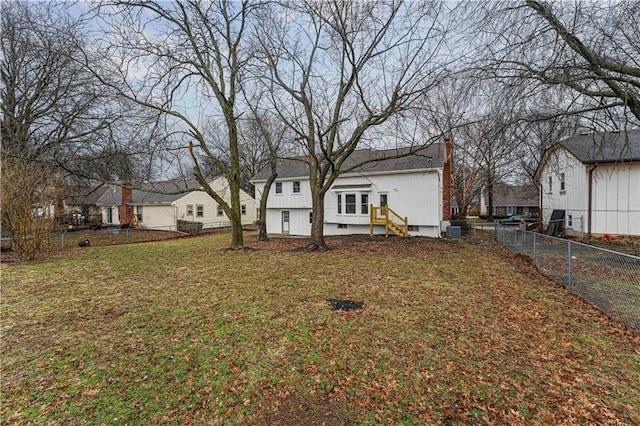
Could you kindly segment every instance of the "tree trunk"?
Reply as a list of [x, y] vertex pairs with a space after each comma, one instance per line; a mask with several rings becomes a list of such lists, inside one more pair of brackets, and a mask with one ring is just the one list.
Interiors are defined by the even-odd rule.
[[271, 187], [273, 183], [277, 177], [277, 173], [275, 170], [275, 164], [272, 168], [272, 173], [267, 180], [263, 188], [263, 191], [260, 203], [259, 231], [258, 241], [268, 241], [267, 227], [266, 222], [267, 206], [268, 196]]
[[487, 185], [488, 197], [488, 219], [491, 220], [493, 219], [493, 185], [491, 182]]
[[310, 244], [307, 248], [307, 251], [312, 251], [317, 250], [324, 251], [328, 249], [324, 239], [324, 198], [325, 192], [320, 190], [312, 191], [313, 209], [311, 235], [311, 240]]
[[240, 250], [244, 248], [243, 237], [243, 232], [242, 225], [240, 217], [234, 215], [234, 217], [230, 218], [231, 222], [232, 233], [232, 237], [231, 250]]
[[233, 179], [233, 183], [230, 183], [231, 212], [227, 213], [231, 224], [232, 235], [231, 250], [240, 250], [244, 248], [242, 222], [240, 212], [240, 195], [239, 197], [240, 184], [239, 175], [235, 175], [238, 179]]

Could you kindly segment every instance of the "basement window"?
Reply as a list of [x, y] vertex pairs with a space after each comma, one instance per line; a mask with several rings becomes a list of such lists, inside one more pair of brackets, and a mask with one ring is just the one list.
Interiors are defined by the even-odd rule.
[[415, 225], [408, 225], [408, 231], [418, 232], [419, 230], [419, 226]]
[[347, 224], [338, 224], [337, 227], [339, 229], [345, 229], [347, 228]]

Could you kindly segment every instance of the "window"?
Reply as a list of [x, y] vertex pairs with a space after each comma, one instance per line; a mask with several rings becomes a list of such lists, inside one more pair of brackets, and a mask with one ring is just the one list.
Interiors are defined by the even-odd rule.
[[459, 208], [457, 206], [453, 206], [452, 208], [451, 206], [451, 214], [455, 216], [456, 214], [457, 216], [459, 212]]
[[187, 205], [186, 206], [186, 215], [189, 216], [193, 216], [193, 205], [189, 204]]
[[196, 205], [196, 217], [203, 217], [204, 215], [204, 206], [202, 205]]
[[275, 187], [275, 193], [278, 194], [282, 194], [282, 182], [276, 182]]
[[507, 215], [513, 215], [513, 206], [507, 206], [506, 211]]
[[298, 181], [294, 181], [293, 184], [293, 193], [300, 193], [300, 182]]
[[337, 194], [337, 213], [340, 214], [342, 213], [342, 194]]
[[560, 185], [560, 190], [561, 192], [565, 191], [565, 173], [560, 173], [559, 177]]
[[218, 217], [223, 216], [224, 212], [222, 206], [218, 204], [217, 207], [217, 215]]
[[361, 214], [368, 214], [368, 194], [361, 194]]
[[345, 213], [348, 214], [356, 214], [356, 195], [354, 194], [345, 194]]
[[312, 224], [313, 218], [313, 212], [309, 212], [309, 224]]
[[548, 193], [552, 193], [553, 181], [553, 180], [552, 176], [549, 176], [548, 179]]
[[387, 195], [388, 194], [380, 194], [380, 207], [383, 207], [387, 206], [387, 200], [388, 202]]
[[408, 225], [408, 231], [418, 232], [419, 230], [419, 226], [415, 225]]
[[337, 227], [339, 229], [345, 229], [347, 228], [347, 224], [338, 224]]
[[136, 206], [136, 218], [138, 222], [142, 222], [143, 218], [143, 206]]
[[106, 223], [112, 224], [113, 222], [113, 209], [112, 207], [108, 207], [107, 209], [106, 207]]
[[246, 205], [241, 205], [241, 215], [246, 215], [247, 213]]
[[572, 214], [569, 214], [567, 217], [567, 227], [573, 227], [573, 218]]

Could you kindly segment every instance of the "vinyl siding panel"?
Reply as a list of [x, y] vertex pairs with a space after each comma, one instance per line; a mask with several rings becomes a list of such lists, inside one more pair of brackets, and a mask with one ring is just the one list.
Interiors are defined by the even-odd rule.
[[640, 163], [622, 164], [601, 165], [597, 167], [593, 174], [593, 210], [592, 233], [599, 234], [640, 235]]

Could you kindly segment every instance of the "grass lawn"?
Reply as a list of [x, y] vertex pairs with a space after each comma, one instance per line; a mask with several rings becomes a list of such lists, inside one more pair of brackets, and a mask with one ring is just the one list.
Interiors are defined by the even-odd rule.
[[[47, 262], [1, 266], [2, 380], [0, 423], [144, 424], [163, 423], [202, 424], [395, 424], [640, 423], [640, 339], [605, 317], [594, 308], [535, 272], [525, 263], [487, 244], [474, 245], [461, 241], [373, 237], [327, 238], [333, 250], [319, 254], [297, 250], [305, 241], [274, 239], [268, 243], [256, 243], [253, 235], [246, 237], [251, 249], [240, 252], [228, 251], [229, 235], [216, 235], [151, 243], [67, 250]], [[347, 299], [364, 302], [364, 309], [345, 313], [332, 311], [326, 298]]]

